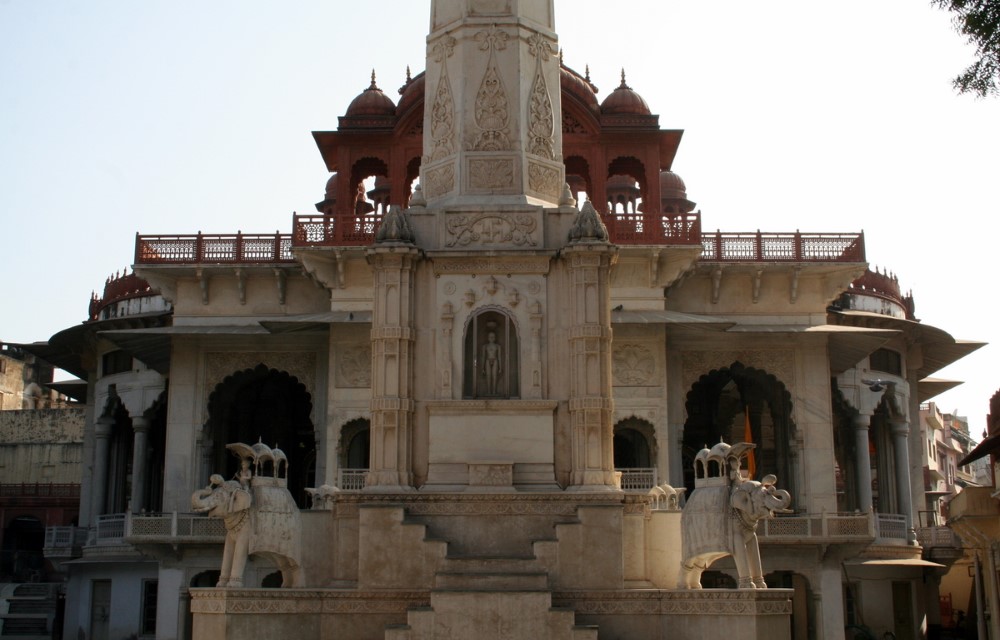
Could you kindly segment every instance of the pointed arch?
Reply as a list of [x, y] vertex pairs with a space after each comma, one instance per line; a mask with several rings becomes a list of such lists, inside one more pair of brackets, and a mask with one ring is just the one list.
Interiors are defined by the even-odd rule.
[[209, 397], [207, 426], [212, 444], [213, 468], [227, 477], [233, 477], [238, 469], [238, 460], [226, 450], [225, 445], [236, 442], [251, 444], [260, 441], [269, 446], [282, 448], [288, 458], [287, 471], [288, 488], [301, 508], [308, 505], [308, 497], [303, 489], [308, 486], [314, 486], [316, 445], [315, 431], [310, 418], [312, 407], [311, 397], [303, 384], [295, 377], [286, 372], [271, 369], [262, 363], [253, 368], [234, 373], [219, 383]]
[[791, 396], [784, 384], [771, 373], [735, 362], [727, 367], [715, 370], [701, 376], [688, 393], [686, 401], [687, 416], [682, 441], [682, 454], [684, 482], [690, 492], [694, 489], [694, 458], [699, 450], [723, 440], [730, 443], [745, 441], [745, 425], [748, 414], [752, 441], [756, 445], [755, 456], [757, 476], [775, 473], [790, 493], [796, 496], [793, 451], [797, 430], [791, 417], [792, 405]]

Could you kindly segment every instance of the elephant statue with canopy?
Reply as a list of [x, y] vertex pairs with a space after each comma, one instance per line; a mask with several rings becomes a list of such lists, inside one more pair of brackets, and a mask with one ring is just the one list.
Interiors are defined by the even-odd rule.
[[738, 588], [743, 589], [768, 588], [764, 580], [756, 530], [760, 520], [773, 517], [775, 512], [786, 511], [791, 502], [791, 495], [786, 491], [775, 488], [776, 479], [775, 475], [767, 475], [759, 481], [744, 478], [741, 472], [741, 461], [756, 446], [750, 443], [740, 443], [731, 446], [721, 441], [710, 450], [706, 448], [699, 452], [695, 460], [695, 489], [688, 500], [681, 517], [682, 544], [682, 559], [678, 589], [701, 589], [701, 573], [718, 559], [732, 555], [739, 575]]
[[218, 587], [242, 587], [244, 570], [249, 556], [256, 555], [270, 559], [282, 573], [282, 587], [303, 587], [304, 581], [301, 564], [300, 512], [287, 488], [287, 458], [279, 448], [272, 449], [261, 443], [249, 446], [240, 442], [226, 445], [241, 461], [240, 468], [233, 480], [226, 480], [219, 474], [212, 475], [208, 486], [195, 492], [191, 497], [192, 510], [223, 519], [227, 531]]

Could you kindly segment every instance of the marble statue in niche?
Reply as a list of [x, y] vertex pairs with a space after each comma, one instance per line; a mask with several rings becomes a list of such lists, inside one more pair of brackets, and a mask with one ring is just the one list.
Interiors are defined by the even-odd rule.
[[519, 343], [516, 326], [509, 316], [499, 310], [487, 310], [474, 315], [467, 324], [464, 346], [464, 369], [463, 396], [467, 398], [519, 398]]

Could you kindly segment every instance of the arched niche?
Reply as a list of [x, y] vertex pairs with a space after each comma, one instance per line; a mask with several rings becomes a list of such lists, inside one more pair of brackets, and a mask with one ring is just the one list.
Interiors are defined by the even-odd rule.
[[463, 396], [467, 398], [519, 398], [519, 356], [520, 344], [516, 324], [508, 314], [498, 309], [485, 309], [470, 317], [465, 329], [463, 367]]
[[340, 469], [370, 469], [370, 423], [368, 419], [358, 418], [345, 423], [341, 429], [340, 445], [338, 448]]
[[636, 417], [631, 417], [618, 422], [614, 427], [613, 443], [614, 457], [614, 465], [616, 469], [644, 468], [655, 467], [655, 438], [653, 425], [647, 421]]

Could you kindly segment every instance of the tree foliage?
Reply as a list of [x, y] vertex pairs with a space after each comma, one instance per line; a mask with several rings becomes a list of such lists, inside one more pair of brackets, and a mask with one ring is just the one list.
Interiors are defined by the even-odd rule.
[[934, 5], [946, 9], [954, 14], [953, 20], [957, 31], [965, 36], [971, 44], [976, 47], [976, 61], [955, 78], [953, 82], [956, 89], [962, 93], [970, 93], [983, 97], [991, 95], [996, 96], [1000, 95], [1000, 0], [931, 0]]

